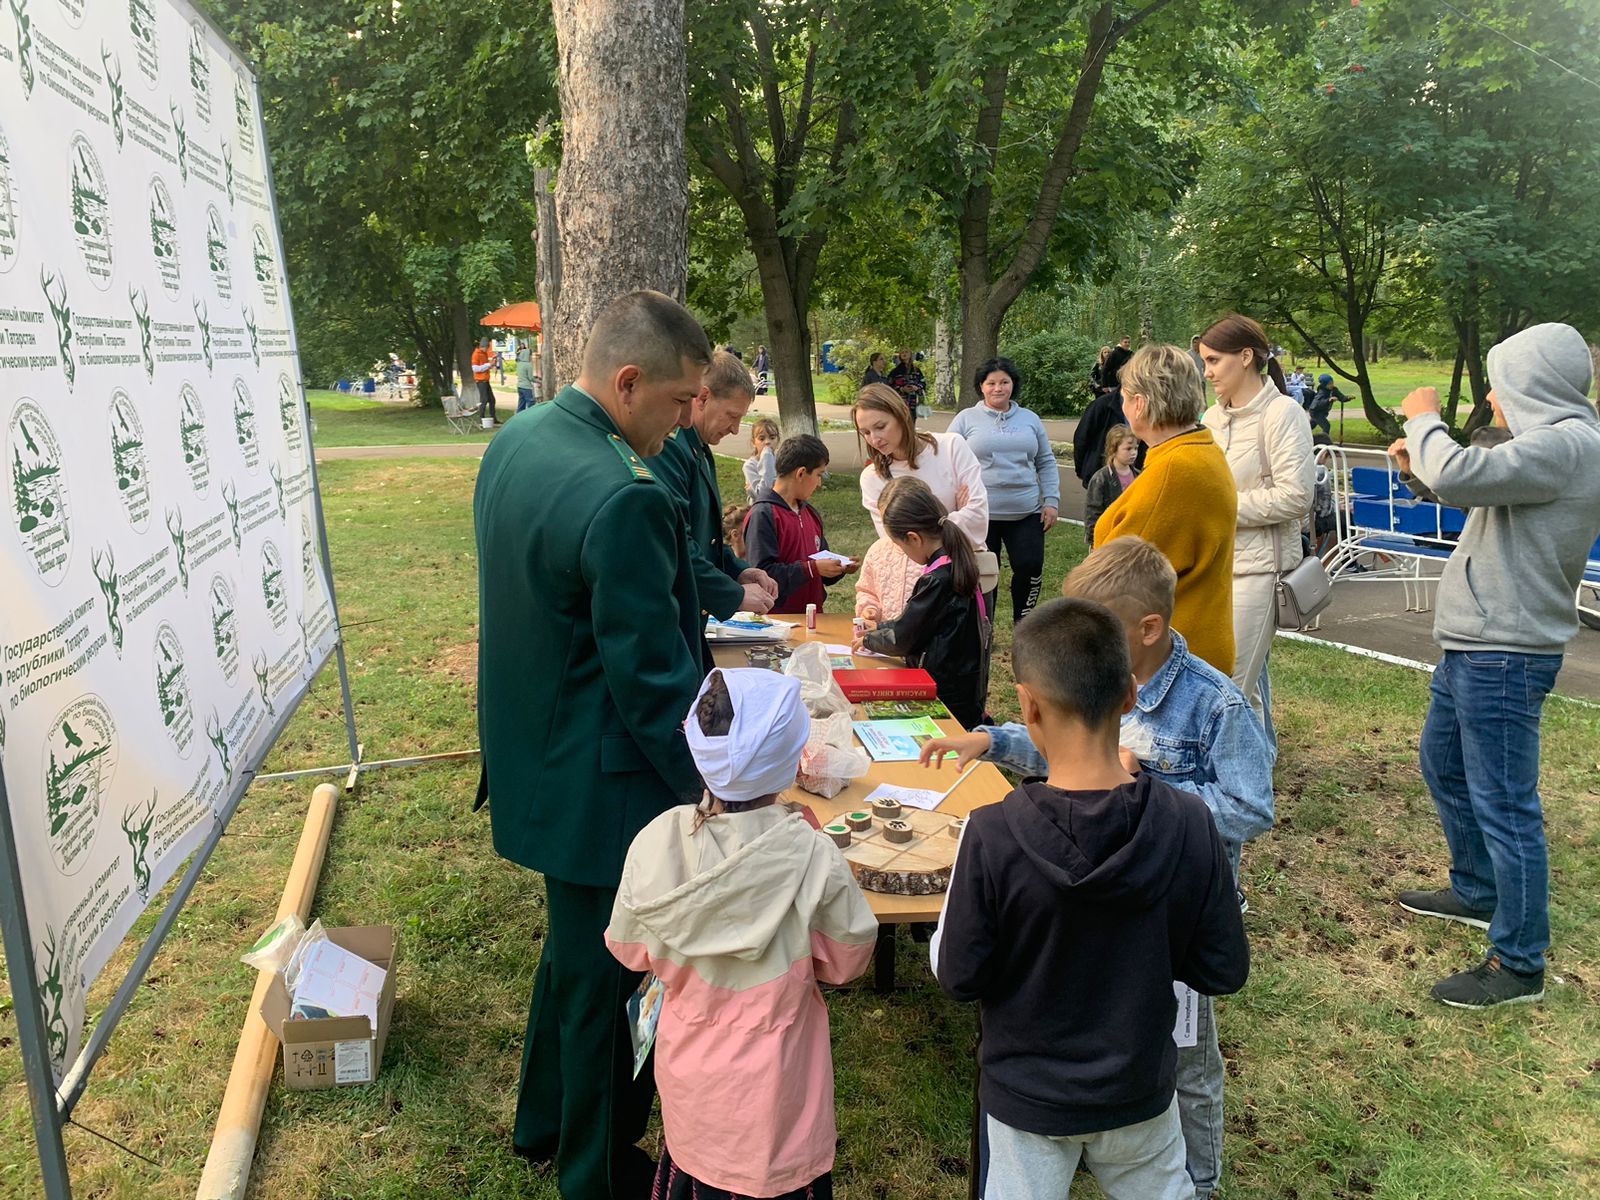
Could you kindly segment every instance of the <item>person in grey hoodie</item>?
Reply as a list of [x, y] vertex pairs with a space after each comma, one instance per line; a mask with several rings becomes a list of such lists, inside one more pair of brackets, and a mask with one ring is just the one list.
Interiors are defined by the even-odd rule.
[[988, 550], [998, 556], [1004, 547], [1013, 572], [1010, 587], [1014, 621], [1019, 621], [1036, 607], [1041, 590], [1045, 548], [1044, 537], [1057, 521], [1060, 501], [1060, 470], [1039, 416], [1019, 404], [1023, 381], [1014, 363], [1004, 357], [985, 361], [975, 373], [974, 382], [983, 402], [957, 414], [948, 431], [966, 439], [981, 467], [989, 499]]
[[1439, 981], [1431, 995], [1449, 1005], [1474, 1008], [1542, 999], [1549, 934], [1548, 863], [1538, 785], [1540, 714], [1578, 624], [1574, 596], [1600, 525], [1600, 420], [1587, 396], [1593, 372], [1584, 337], [1567, 324], [1547, 323], [1531, 327], [1490, 349], [1487, 363], [1496, 422], [1510, 429], [1512, 439], [1492, 449], [1455, 443], [1440, 417], [1437, 390], [1418, 388], [1404, 400], [1405, 436], [1390, 447], [1402, 470], [1414, 475], [1444, 503], [1473, 510], [1438, 585], [1434, 637], [1444, 652], [1431, 680], [1431, 702], [1421, 738], [1420, 766], [1439, 813], [1452, 861], [1449, 889], [1400, 892], [1399, 901], [1406, 910], [1487, 929], [1492, 947], [1481, 965]]

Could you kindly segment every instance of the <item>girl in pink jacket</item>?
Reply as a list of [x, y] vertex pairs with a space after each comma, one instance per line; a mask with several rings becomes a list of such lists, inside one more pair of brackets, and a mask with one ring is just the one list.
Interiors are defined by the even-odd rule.
[[606, 938], [612, 953], [629, 969], [653, 972], [666, 990], [653, 1053], [665, 1135], [652, 1200], [831, 1200], [836, 1129], [828, 1017], [818, 982], [845, 983], [862, 973], [871, 958], [878, 926], [838, 847], [799, 816], [777, 804], [778, 794], [792, 784], [810, 728], [798, 681], [761, 668], [712, 671], [685, 722], [686, 736], [708, 790], [700, 805], [673, 808], [652, 821], [630, 846]]

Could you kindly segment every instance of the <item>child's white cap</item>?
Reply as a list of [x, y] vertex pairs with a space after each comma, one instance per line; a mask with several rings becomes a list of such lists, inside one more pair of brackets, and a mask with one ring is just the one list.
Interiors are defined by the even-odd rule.
[[[798, 680], [764, 668], [715, 670], [701, 687], [684, 727], [689, 747], [708, 790], [723, 801], [742, 802], [781, 792], [794, 782], [799, 760], [810, 733], [810, 722]], [[694, 709], [719, 672], [730, 694], [734, 716], [727, 736], [708, 736], [702, 731]]]

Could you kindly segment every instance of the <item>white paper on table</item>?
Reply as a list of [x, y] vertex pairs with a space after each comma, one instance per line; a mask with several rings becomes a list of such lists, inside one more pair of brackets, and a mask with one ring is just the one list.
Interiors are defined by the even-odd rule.
[[311, 949], [301, 967], [293, 998], [294, 1003], [319, 1007], [336, 1016], [367, 1016], [375, 1034], [378, 1026], [378, 1005], [386, 974], [384, 970], [328, 940], [322, 940]]
[[825, 651], [830, 655], [851, 656], [867, 658], [885, 658], [889, 657], [866, 649], [854, 650], [851, 646], [840, 644], [825, 644]]
[[1179, 1047], [1195, 1047], [1198, 1039], [1197, 1021], [1199, 993], [1180, 982], [1174, 981], [1172, 985], [1177, 1002], [1177, 1013], [1173, 1035], [1174, 1042]]
[[814, 561], [832, 561], [847, 564], [853, 563], [855, 560], [847, 556], [841, 555], [831, 551], [825, 550], [814, 553], [808, 557]]
[[874, 800], [894, 800], [905, 806], [928, 811], [935, 811], [948, 793], [939, 791], [911, 788], [880, 783], [863, 801], [863, 807], [868, 807]]

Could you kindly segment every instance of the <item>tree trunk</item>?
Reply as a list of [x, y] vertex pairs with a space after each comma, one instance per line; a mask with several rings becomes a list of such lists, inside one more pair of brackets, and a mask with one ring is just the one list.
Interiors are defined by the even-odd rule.
[[460, 382], [455, 394], [462, 398], [464, 404], [470, 405], [477, 403], [477, 392], [474, 386], [471, 361], [473, 352], [472, 323], [465, 301], [458, 298], [451, 302], [451, 318], [452, 340], [456, 368]]
[[757, 262], [773, 377], [779, 408], [779, 422], [784, 435], [814, 434], [818, 432], [810, 369], [810, 332], [805, 317], [796, 300], [782, 246], [775, 229], [760, 231], [750, 228], [747, 221], [747, 235]]
[[956, 374], [960, 367], [956, 352], [955, 332], [951, 324], [942, 316], [936, 319], [934, 333], [935, 389], [934, 406], [941, 409], [954, 409], [957, 405], [958, 392]]
[[[534, 187], [536, 218], [535, 233], [537, 274], [536, 291], [541, 314], [542, 334], [540, 338], [538, 372], [542, 386], [540, 393], [541, 399], [551, 399], [568, 381], [556, 375], [552, 338], [548, 335], [559, 308], [562, 270], [560, 234], [550, 167], [537, 167], [534, 173]], [[547, 133], [548, 117], [540, 119], [539, 134], [541, 138]]]
[[1589, 343], [1589, 348], [1592, 364], [1593, 386], [1591, 390], [1596, 396], [1600, 398], [1600, 344], [1594, 343]]
[[1454, 429], [1459, 405], [1464, 365], [1464, 356], [1458, 345], [1455, 356], [1449, 393], [1445, 408], [1445, 423]]
[[585, 338], [599, 312], [622, 293], [647, 287], [683, 301], [686, 292], [688, 187], [684, 135], [687, 112], [683, 0], [554, 0], [553, 9], [558, 45], [564, 151], [555, 194], [562, 272], [558, 309], [546, 323], [557, 382], [578, 377]]
[[961, 313], [960, 350], [959, 408], [964, 409], [976, 404], [979, 397], [965, 366], [972, 364], [973, 370], [997, 354], [998, 334], [1003, 315], [991, 313], [988, 279], [978, 277], [987, 275], [987, 256], [980, 259], [963, 259], [960, 303]]

